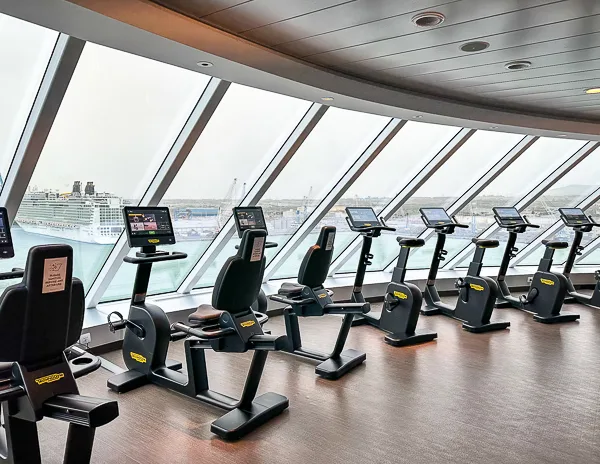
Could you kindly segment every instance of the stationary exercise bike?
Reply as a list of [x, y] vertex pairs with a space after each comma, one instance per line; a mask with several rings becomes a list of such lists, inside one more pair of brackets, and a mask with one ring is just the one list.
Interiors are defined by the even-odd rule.
[[[241, 239], [245, 230], [252, 229], [263, 229], [268, 233], [267, 227], [263, 212], [262, 207], [258, 206], [254, 206], [250, 207], [233, 207], [233, 215], [239, 238]], [[257, 300], [252, 304], [252, 308], [255, 313], [266, 314], [268, 306], [268, 300], [263, 290], [261, 288]], [[266, 241], [265, 245], [265, 249], [278, 247], [278, 243]], [[239, 244], [234, 247], [239, 250]]]
[[[393, 346], [406, 346], [430, 341], [437, 338], [437, 333], [416, 328], [423, 300], [421, 292], [417, 286], [405, 281], [407, 261], [411, 248], [420, 248], [425, 242], [421, 239], [396, 237], [401, 248], [397, 263], [394, 269], [391, 282], [387, 288], [381, 313], [377, 315], [372, 313], [363, 315], [355, 320], [353, 325], [369, 324], [385, 332], [384, 341]], [[354, 284], [352, 296], [352, 302], [365, 302], [362, 288], [367, 267], [371, 263], [372, 256], [371, 251], [372, 239], [380, 236], [382, 231], [395, 231], [395, 228], [387, 226], [382, 218], [378, 219], [372, 207], [346, 207], [347, 219], [350, 230], [361, 233], [363, 242]]]
[[[269, 297], [274, 301], [288, 305], [284, 310], [286, 330], [290, 342], [286, 351], [305, 358], [320, 361], [314, 372], [322, 377], [331, 380], [336, 380], [354, 368], [363, 363], [366, 358], [366, 353], [351, 349], [344, 350], [345, 343], [355, 315], [364, 314], [370, 310], [370, 303], [333, 303], [332, 298], [333, 292], [322, 287], [327, 276], [333, 253], [336, 228], [332, 226], [326, 226], [321, 229], [316, 244], [309, 248], [301, 264], [298, 276], [298, 283], [283, 283], [277, 294]], [[329, 354], [304, 348], [302, 344], [298, 318], [329, 315], [330, 314], [344, 315], [343, 320], [333, 351]]]
[[[0, 462], [15, 464], [41, 464], [42, 460], [36, 422], [49, 418], [69, 423], [69, 428], [63, 463], [68, 464], [84, 464], [90, 462], [96, 428], [109, 423], [119, 415], [117, 401], [80, 396], [75, 379], [100, 368], [100, 360], [80, 350], [69, 349], [78, 341], [82, 329], [85, 307], [83, 283], [73, 276], [73, 249], [67, 245], [44, 245], [30, 248], [25, 268], [0, 274], [0, 279], [22, 278], [21, 282], [6, 288], [0, 296], [0, 402], [3, 420], [0, 429]], [[15, 257], [6, 208], [0, 208], [0, 258]]]
[[473, 260], [469, 266], [466, 277], [457, 279], [455, 285], [459, 290], [459, 296], [455, 307], [446, 304], [441, 301], [435, 283], [439, 266], [447, 252], [444, 248], [446, 236], [453, 233], [457, 227], [462, 228], [468, 228], [468, 225], [461, 224], [449, 216], [444, 208], [421, 208], [420, 212], [423, 221], [427, 227], [435, 230], [437, 234], [437, 240], [424, 293], [426, 305], [421, 311], [425, 316], [441, 314], [461, 321], [464, 329], [470, 332], [477, 333], [506, 329], [510, 326], [510, 322], [490, 322], [495, 304], [499, 291], [496, 283], [492, 278], [480, 276], [484, 254], [487, 248], [496, 248], [500, 243], [496, 240], [472, 238], [476, 248]]
[[493, 207], [495, 220], [500, 227], [506, 229], [509, 235], [497, 279], [500, 294], [496, 303], [497, 308], [513, 307], [532, 314], [535, 321], [546, 323], [568, 322], [575, 321], [581, 317], [577, 314], [560, 312], [567, 292], [568, 284], [566, 277], [562, 274], [551, 271], [554, 253], [558, 249], [565, 249], [569, 246], [566, 242], [551, 240], [544, 240], [543, 245], [547, 248], [539, 264], [537, 271], [534, 275], [528, 293], [518, 298], [512, 295], [505, 281], [506, 274], [510, 261], [518, 250], [515, 246], [518, 234], [525, 232], [527, 228], [539, 228], [539, 226], [532, 224], [513, 207]]
[[[124, 212], [127, 236], [131, 247], [142, 247], [135, 257], [125, 257], [123, 261], [138, 265], [128, 319], [115, 311], [108, 316], [110, 331], [126, 330], [123, 342], [123, 357], [128, 370], [111, 377], [107, 382], [110, 389], [116, 392], [123, 393], [149, 383], [154, 383], [229, 412], [211, 424], [212, 432], [225, 439], [234, 440], [242, 437], [285, 410], [290, 404], [285, 396], [269, 392], [255, 398], [269, 351], [281, 350], [287, 346], [287, 337], [264, 335], [261, 325], [266, 321], [266, 316], [257, 317], [251, 308], [259, 293], [265, 266], [264, 249], [267, 232], [261, 229], [248, 230], [244, 232], [238, 252], [225, 262], [217, 278], [212, 297], [212, 305], [202, 305], [188, 318], [193, 325], [177, 322], [171, 325], [167, 316], [160, 307], [146, 302], [146, 294], [153, 263], [187, 258], [185, 253], [156, 251], [157, 244], [175, 244], [175, 239], [168, 208], [148, 207], [125, 207]], [[255, 350], [242, 395], [239, 400], [209, 389], [205, 352], [208, 348], [218, 352], [240, 353]], [[185, 338], [186, 374], [167, 360], [169, 342]]]
[[567, 297], [566, 302], [576, 302], [590, 306], [600, 308], [600, 270], [594, 272], [596, 283], [594, 289], [591, 295], [584, 294], [576, 291], [570, 277], [576, 257], [579, 256], [584, 248], [581, 244], [583, 238], [583, 234], [589, 232], [595, 227], [600, 227], [592, 218], [584, 213], [584, 211], [578, 208], [559, 208], [561, 218], [566, 226], [574, 230], [574, 237], [567, 260], [564, 267], [563, 274], [567, 280]]

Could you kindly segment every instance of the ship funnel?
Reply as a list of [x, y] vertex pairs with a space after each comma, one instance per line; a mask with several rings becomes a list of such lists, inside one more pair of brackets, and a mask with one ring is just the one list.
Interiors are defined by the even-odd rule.
[[95, 196], [95, 189], [94, 182], [87, 182], [86, 184], [85, 191], [85, 195]]
[[72, 193], [75, 194], [81, 194], [81, 181], [74, 181], [74, 183], [72, 189]]

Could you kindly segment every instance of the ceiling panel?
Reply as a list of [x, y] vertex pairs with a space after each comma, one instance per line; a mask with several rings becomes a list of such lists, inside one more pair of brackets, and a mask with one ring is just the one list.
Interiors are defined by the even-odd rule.
[[[502, 33], [519, 30], [524, 30], [539, 26], [600, 13], [600, 2], [594, 2], [586, 7], [578, 7], [570, 1], [562, 2], [516, 11], [510, 13], [477, 19], [473, 11], [476, 10], [480, 16], [485, 15], [485, 10], [496, 9], [512, 2], [482, 2], [478, 0], [463, 0], [462, 4], [469, 6], [463, 14], [470, 19], [453, 25], [429, 29], [404, 36], [390, 38], [320, 53], [311, 55], [309, 60], [317, 63], [331, 65], [370, 59], [430, 47], [437, 47], [452, 42], [461, 42]], [[575, 35], [582, 32], [573, 27], [568, 35]], [[527, 1], [522, 3], [532, 4], [541, 2]], [[352, 40], [358, 42], [360, 38]], [[402, 27], [399, 23], [396, 28]]]
[[[411, 17], [424, 8], [424, 0], [358, 0], [315, 12], [258, 28], [243, 34], [243, 36], [269, 46], [285, 44], [292, 48], [291, 42], [298, 41], [309, 44], [310, 40], [300, 41], [308, 38], [315, 40], [317, 36], [330, 34], [367, 23], [371, 23], [385, 19], [409, 13]], [[428, 2], [427, 9], [435, 8], [437, 12], [439, 5], [457, 2], [461, 0], [438, 0]]]
[[156, 3], [162, 4], [168, 8], [178, 11], [193, 17], [200, 18], [206, 15], [230, 8], [237, 5], [251, 2], [254, 0], [152, 0]]
[[[237, 0], [155, 0], [162, 4], [253, 41], [289, 55], [349, 75], [403, 89], [465, 102], [569, 118], [600, 119], [600, 99], [583, 93], [587, 87], [600, 87], [600, 1], [592, 0], [270, 0], [241, 1]], [[410, 21], [417, 12], [436, 11], [445, 15], [445, 21], [437, 27], [419, 28]], [[490, 42], [490, 48], [478, 53], [465, 53], [458, 47], [471, 39]], [[532, 61], [532, 68], [520, 71], [507, 71], [504, 66], [507, 62], [520, 59]]]
[[[476, 80], [480, 78], [496, 75], [499, 77], [498, 81], [505, 77], [510, 79], [522, 73], [530, 77], [535, 77], [547, 75], [554, 72], [572, 72], [572, 70], [583, 69], [578, 67], [600, 59], [600, 46], [598, 47], [539, 56], [517, 54], [510, 49], [512, 53], [510, 57], [486, 65], [469, 67], [443, 72], [422, 74], [417, 78], [430, 77], [435, 77], [438, 82], [457, 80]], [[507, 70], [504, 66], [508, 62], [523, 59], [533, 62], [533, 67], [515, 74], [514, 71]], [[557, 47], [553, 42], [553, 48]]]
[[300, 2], [293, 2], [281, 0], [254, 0], [204, 17], [202, 20], [208, 23], [217, 25], [222, 28], [232, 32], [238, 33], [262, 26], [282, 21], [286, 19], [308, 14], [315, 11], [323, 10], [327, 10], [337, 5], [355, 2], [357, 0], [304, 0]]
[[[538, 48], [543, 55], [557, 51], [552, 44], [557, 39], [568, 37], [574, 37], [573, 44], [577, 49], [588, 48], [598, 46], [596, 34], [592, 37], [585, 33], [586, 28], [600, 28], [600, 15], [595, 15], [591, 17], [553, 23], [541, 26], [494, 35], [483, 34], [471, 38], [491, 43], [490, 48], [495, 51], [535, 43], [541, 44]], [[349, 71], [374, 70], [385, 70], [386, 74], [393, 75], [405, 75], [402, 67], [417, 63], [469, 56], [484, 55], [489, 58], [491, 52], [476, 53], [470, 54], [463, 52], [459, 48], [465, 41], [461, 40], [457, 42], [446, 42], [437, 46], [418, 48], [413, 50], [351, 63], [345, 63], [342, 68]], [[598, 9], [600, 10], [600, 1]]]

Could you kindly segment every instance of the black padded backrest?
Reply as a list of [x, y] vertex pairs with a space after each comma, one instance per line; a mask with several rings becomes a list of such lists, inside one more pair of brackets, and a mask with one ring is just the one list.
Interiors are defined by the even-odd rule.
[[12, 361], [27, 365], [40, 365], [53, 362], [60, 357], [65, 349], [76, 342], [81, 331], [85, 304], [83, 286], [79, 279], [72, 279], [73, 251], [69, 245], [45, 245], [34, 247], [29, 251], [23, 281], [6, 289], [0, 297], [0, 361]]
[[334, 226], [323, 226], [318, 237], [316, 244], [310, 247], [305, 255], [300, 267], [298, 278], [298, 283], [309, 287], [314, 288], [322, 286], [327, 276], [333, 255], [336, 229]]
[[244, 231], [237, 254], [227, 259], [222, 268], [217, 278], [213, 292], [212, 301], [212, 306], [217, 309], [227, 311], [233, 314], [248, 311], [251, 305], [257, 300], [261, 287], [266, 261], [264, 254], [264, 250], [267, 234], [266, 230], [260, 229], [251, 229]]

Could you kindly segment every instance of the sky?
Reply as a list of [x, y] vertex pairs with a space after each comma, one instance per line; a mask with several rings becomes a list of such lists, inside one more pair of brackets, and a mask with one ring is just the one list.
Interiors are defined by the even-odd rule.
[[[74, 180], [95, 182], [97, 190], [110, 192], [126, 198], [139, 198], [174, 141], [209, 80], [204, 75], [88, 43], [84, 50], [29, 185], [69, 192]], [[248, 190], [311, 105], [306, 101], [234, 84], [227, 93], [164, 198], [225, 198], [236, 178], [238, 197], [245, 183]], [[302, 198], [310, 194], [313, 199], [322, 198], [386, 125], [390, 118], [333, 108], [328, 111], [266, 194], [265, 199]], [[57, 36], [55, 32], [0, 14], [0, 57], [3, 63], [0, 73], [0, 170], [5, 174]], [[346, 197], [389, 197], [394, 195], [458, 132], [458, 128], [409, 121], [348, 191]], [[420, 196], [457, 196], [495, 163], [523, 137], [513, 134], [479, 131], [416, 193]], [[486, 195], [525, 193], [532, 181], [548, 174], [570, 154], [582, 146], [584, 142], [560, 139], [542, 139], [485, 190]], [[589, 163], [562, 181], [586, 185], [597, 184], [597, 156], [591, 155]]]

